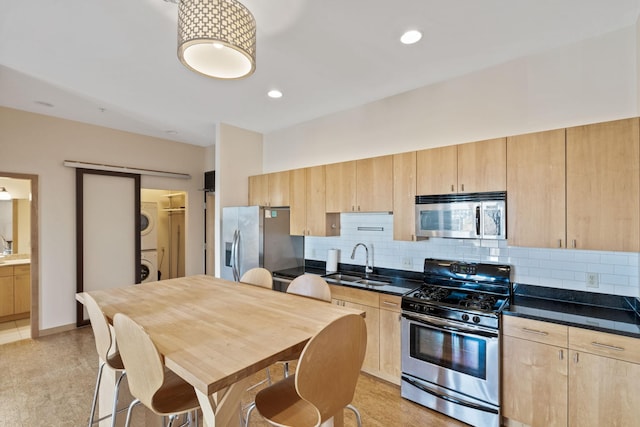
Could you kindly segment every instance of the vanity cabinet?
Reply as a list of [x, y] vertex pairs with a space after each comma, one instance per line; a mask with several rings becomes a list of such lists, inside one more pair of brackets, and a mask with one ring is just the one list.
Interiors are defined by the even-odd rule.
[[290, 183], [289, 170], [280, 172], [258, 175], [249, 177], [249, 205], [253, 205], [273, 207], [281, 207], [290, 205]]
[[417, 194], [422, 195], [500, 191], [506, 191], [506, 137], [488, 140], [417, 151]]
[[389, 212], [393, 210], [393, 156], [388, 156], [377, 157], [326, 165], [326, 212]]
[[640, 401], [640, 384], [637, 380], [640, 375], [640, 339], [510, 316], [503, 316], [503, 346], [502, 411], [506, 425], [593, 427], [608, 425], [624, 426], [637, 424]]
[[30, 264], [22, 264], [14, 266], [0, 266], [0, 318], [4, 318], [4, 320], [12, 320], [29, 317], [31, 306], [30, 296], [31, 292], [30, 285]]
[[290, 234], [305, 236], [337, 236], [340, 232], [340, 221], [339, 214], [326, 214], [325, 209], [325, 165], [293, 170], [289, 172], [290, 186]]
[[416, 151], [393, 155], [393, 226], [394, 240], [412, 241], [416, 240], [415, 235], [415, 207], [416, 185]]

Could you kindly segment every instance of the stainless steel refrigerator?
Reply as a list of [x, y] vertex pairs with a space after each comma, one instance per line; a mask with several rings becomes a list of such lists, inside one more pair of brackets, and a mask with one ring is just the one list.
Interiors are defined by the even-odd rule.
[[289, 236], [290, 224], [290, 213], [288, 208], [272, 208], [256, 206], [246, 207], [224, 207], [222, 218], [222, 235], [223, 241], [221, 277], [230, 280], [238, 280], [248, 270], [255, 267], [263, 267], [272, 272], [278, 270], [299, 267], [304, 265], [304, 236]]

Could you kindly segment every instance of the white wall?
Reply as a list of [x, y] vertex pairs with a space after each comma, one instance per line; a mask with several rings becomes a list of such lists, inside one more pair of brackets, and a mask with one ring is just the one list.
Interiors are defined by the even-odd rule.
[[[215, 160], [216, 179], [215, 186], [215, 215], [216, 221], [215, 228], [216, 254], [221, 254], [221, 228], [222, 208], [226, 206], [246, 206], [248, 202], [248, 176], [262, 174], [263, 142], [262, 134], [223, 124], [217, 124], [216, 129]], [[215, 258], [215, 276], [220, 278], [221, 266], [220, 255]]]
[[[402, 94], [265, 135], [264, 171], [270, 172], [460, 143], [636, 116], [640, 110], [638, 63], [640, 56], [640, 30], [634, 26], [592, 39], [510, 62], [476, 73]], [[307, 259], [325, 260], [328, 248], [341, 248], [341, 262], [363, 264], [363, 253], [359, 251], [355, 261], [349, 259], [354, 243], [373, 243], [375, 266], [420, 271], [424, 257], [434, 257], [491, 262], [506, 262], [514, 265], [516, 281], [546, 286], [594, 291], [623, 295], [640, 296], [638, 253], [607, 252], [508, 247], [505, 243], [441, 239], [418, 242], [397, 242], [392, 240], [392, 216], [347, 214], [342, 216], [341, 236], [334, 238], [306, 238], [305, 247]], [[384, 223], [385, 231], [376, 233], [354, 231], [357, 226], [371, 221]], [[599, 273], [600, 285], [598, 289], [586, 288], [585, 272]]]
[[634, 116], [638, 114], [637, 36], [636, 27], [629, 28], [534, 56], [513, 61], [476, 73], [415, 90], [265, 135], [264, 172], [270, 172], [440, 146]]
[[0, 108], [0, 171], [39, 175], [39, 200], [40, 298], [39, 329], [44, 330], [75, 323], [76, 262], [75, 239], [75, 169], [62, 166], [64, 160], [74, 160], [185, 173], [192, 174], [192, 179], [188, 180], [142, 176], [141, 185], [145, 188], [186, 191], [188, 195], [188, 216], [186, 220], [186, 274], [197, 274], [203, 271], [202, 249], [203, 233], [202, 193], [204, 165], [204, 148], [100, 127], [6, 108]]

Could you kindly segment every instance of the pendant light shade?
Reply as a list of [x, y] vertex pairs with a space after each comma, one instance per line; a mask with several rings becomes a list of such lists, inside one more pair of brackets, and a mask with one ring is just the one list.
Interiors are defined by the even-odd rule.
[[255, 69], [256, 37], [256, 25], [254, 17], [247, 8], [236, 0], [180, 0], [178, 10], [178, 56], [181, 62], [188, 68], [198, 73], [208, 76], [221, 79], [238, 79], [251, 75]]
[[0, 201], [3, 201], [12, 200], [11, 194], [7, 191], [5, 187], [0, 187]]

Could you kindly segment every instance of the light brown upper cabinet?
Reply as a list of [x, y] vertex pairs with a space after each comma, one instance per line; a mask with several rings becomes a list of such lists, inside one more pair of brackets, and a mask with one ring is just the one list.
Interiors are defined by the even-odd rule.
[[507, 137], [507, 150], [508, 240], [510, 245], [546, 248], [566, 247], [565, 204], [565, 129]]
[[289, 200], [290, 184], [289, 171], [283, 171], [274, 173], [252, 176], [249, 177], [249, 205], [270, 206], [274, 207], [289, 206], [290, 202]]
[[393, 156], [383, 156], [353, 161], [326, 165], [326, 191], [327, 197], [326, 212], [389, 212], [393, 210]]
[[601, 250], [638, 252], [640, 248], [640, 151], [639, 118], [621, 120], [568, 128], [566, 136], [567, 214], [567, 234], [568, 246], [572, 248]]
[[460, 193], [470, 193], [506, 190], [506, 137], [488, 140], [424, 150], [417, 151], [417, 195]]
[[340, 229], [339, 214], [326, 214], [325, 209], [325, 165], [290, 171], [290, 234], [308, 236], [339, 236]]
[[411, 241], [415, 240], [415, 207], [416, 185], [416, 152], [411, 152], [393, 155], [393, 204], [394, 240], [400, 240]]

